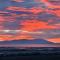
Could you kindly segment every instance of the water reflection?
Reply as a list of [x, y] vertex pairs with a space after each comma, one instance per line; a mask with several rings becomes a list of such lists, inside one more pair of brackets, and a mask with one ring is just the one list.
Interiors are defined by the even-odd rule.
[[2, 44], [4, 45], [0, 45], [0, 47], [60, 47], [60, 44]]

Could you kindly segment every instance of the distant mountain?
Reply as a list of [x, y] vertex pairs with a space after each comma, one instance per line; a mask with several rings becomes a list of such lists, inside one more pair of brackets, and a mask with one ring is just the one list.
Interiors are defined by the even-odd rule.
[[18, 40], [6, 41], [1, 41], [0, 44], [52, 44], [52, 42], [42, 39], [37, 39], [31, 40], [21, 39], [23, 40]]

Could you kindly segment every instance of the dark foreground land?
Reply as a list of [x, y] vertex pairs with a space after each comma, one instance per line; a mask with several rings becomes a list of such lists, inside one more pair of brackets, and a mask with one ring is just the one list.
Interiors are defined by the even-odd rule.
[[25, 48], [21, 48], [7, 47], [0, 47], [0, 60], [60, 60], [60, 48], [58, 47], [43, 47], [39, 48], [39, 47]]

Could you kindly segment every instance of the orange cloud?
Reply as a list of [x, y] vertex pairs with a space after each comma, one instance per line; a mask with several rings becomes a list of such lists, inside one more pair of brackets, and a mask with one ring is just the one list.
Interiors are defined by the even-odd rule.
[[3, 16], [0, 16], [0, 22], [6, 21], [5, 20]]
[[31, 36], [29, 35], [24, 34], [26, 35], [16, 35], [18, 36], [12, 35], [0, 35], [0, 40], [2, 41], [13, 40], [25, 39], [31, 40], [35, 39]]
[[11, 40], [12, 35], [0, 35], [0, 40], [4, 41], [5, 40]]
[[33, 12], [31, 13], [36, 14], [43, 11], [41, 8], [38, 8], [34, 7], [29, 9], [22, 7], [10, 6], [11, 7], [7, 7], [6, 10], [8, 10], [19, 11], [29, 12]]
[[28, 35], [18, 35], [20, 36], [15, 36], [17, 37], [13, 39], [24, 39], [33, 40], [34, 38], [32, 36]]
[[13, 10], [18, 11], [25, 11], [26, 9], [27, 8], [19, 7], [14, 6], [10, 6], [5, 9], [7, 10], [12, 10], [15, 11]]
[[44, 11], [40, 8], [36, 8], [34, 7], [29, 10], [29, 11], [33, 13], [33, 14], [37, 14], [42, 12]]
[[48, 41], [55, 42], [56, 43], [60, 43], [60, 38], [51, 38], [53, 39], [48, 39]]
[[48, 2], [48, 0], [40, 0], [43, 2]]
[[21, 23], [22, 27], [21, 29], [23, 30], [32, 31], [38, 30], [41, 29], [53, 29], [57, 27], [49, 25], [47, 24], [49, 23], [45, 22], [36, 20], [27, 20]]

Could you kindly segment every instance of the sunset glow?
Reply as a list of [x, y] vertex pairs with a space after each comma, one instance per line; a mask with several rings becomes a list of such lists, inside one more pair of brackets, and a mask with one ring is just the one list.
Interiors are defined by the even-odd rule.
[[[4, 0], [4, 2], [1, 0], [0, 2], [3, 4], [0, 4], [0, 41], [3, 41], [10, 40], [8, 41], [13, 40], [19, 40], [26, 39], [28, 40], [39, 39], [43, 38], [41, 39], [47, 39], [45, 40], [53, 42], [57, 43], [60, 43], [60, 0], [56, 0], [54, 3], [54, 0], [53, 0], [53, 4], [51, 0], [10, 0], [6, 1]], [[59, 2], [58, 4], [55, 2]]]

